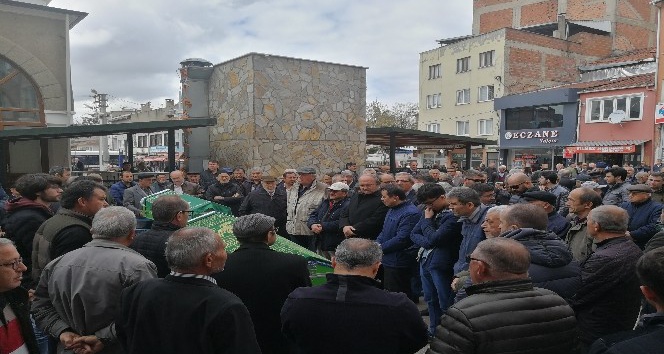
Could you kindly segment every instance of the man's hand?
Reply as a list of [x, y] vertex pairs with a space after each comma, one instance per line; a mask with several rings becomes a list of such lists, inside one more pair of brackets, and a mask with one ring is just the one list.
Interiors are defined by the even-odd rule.
[[425, 207], [424, 215], [426, 219], [429, 219], [433, 217], [435, 213], [431, 207], [427, 207], [426, 209]]
[[312, 232], [315, 232], [313, 233], [318, 234], [322, 232], [322, 225], [320, 224], [313, 224], [311, 227]]
[[73, 351], [77, 354], [92, 354], [100, 352], [104, 348], [104, 344], [95, 336], [92, 335], [88, 336], [80, 336], [74, 340], [76, 347]]
[[71, 349], [74, 347], [75, 343], [75, 339], [79, 338], [81, 336], [73, 332], [67, 331], [65, 331], [60, 334], [59, 338], [61, 343], [64, 345], [65, 349]]
[[343, 230], [344, 236], [347, 238], [354, 236], [355, 236], [355, 228], [351, 226], [344, 226], [342, 230]]
[[212, 199], [217, 200], [222, 200], [224, 199], [223, 196], [216, 196]]
[[459, 284], [460, 278], [454, 278], [451, 284], [451, 286], [452, 290], [456, 291], [457, 287], [458, 282]]

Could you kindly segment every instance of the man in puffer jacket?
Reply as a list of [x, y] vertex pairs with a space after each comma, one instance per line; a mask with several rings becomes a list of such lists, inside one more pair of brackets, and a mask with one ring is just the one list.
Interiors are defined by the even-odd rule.
[[466, 289], [469, 296], [449, 308], [441, 320], [427, 354], [446, 353], [490, 354], [515, 353], [536, 353], [545, 354], [576, 353], [578, 348], [576, 319], [573, 311], [561, 297], [548, 290], [534, 287], [528, 275], [531, 264], [529, 251], [520, 243], [510, 239], [496, 237], [480, 242], [472, 253], [468, 256], [471, 277], [475, 284]]
[[574, 295], [580, 283], [580, 265], [573, 257], [567, 246], [555, 233], [546, 231], [547, 225], [547, 215], [543, 209], [533, 204], [520, 204], [511, 206], [506, 212], [501, 214], [501, 237], [509, 238], [519, 242], [525, 246], [530, 253], [531, 263], [528, 273], [535, 286], [550, 290], [566, 299]]
[[[546, 212], [539, 206], [532, 204], [516, 204], [501, 213], [501, 237], [515, 240], [524, 245], [530, 254], [530, 265], [528, 272], [534, 286], [550, 290], [566, 299], [572, 297], [581, 283], [580, 278], [580, 265], [573, 257], [566, 244], [554, 233], [546, 231], [547, 221]], [[456, 301], [460, 300], [463, 296], [457, 296]]]

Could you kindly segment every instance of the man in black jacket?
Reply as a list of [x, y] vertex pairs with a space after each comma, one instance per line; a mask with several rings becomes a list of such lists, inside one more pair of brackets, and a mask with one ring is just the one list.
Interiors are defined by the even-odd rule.
[[319, 236], [318, 239], [321, 244], [317, 248], [321, 250], [328, 259], [330, 259], [338, 245], [344, 240], [344, 236], [339, 226], [339, 219], [342, 211], [348, 207], [350, 200], [348, 197], [349, 186], [343, 182], [335, 182], [327, 188], [329, 194], [329, 198], [323, 200], [319, 206], [310, 215], [307, 224], [313, 232]]
[[332, 263], [335, 274], [327, 274], [327, 284], [314, 287], [297, 289], [290, 294], [281, 311], [282, 331], [301, 353], [312, 353], [325, 354], [329, 353], [360, 354], [372, 353], [391, 354], [415, 353], [427, 344], [426, 327], [415, 305], [402, 293], [393, 293], [378, 289], [374, 278], [379, 270], [382, 253], [380, 245], [370, 240], [355, 238], [343, 241], [337, 248]]
[[231, 176], [229, 172], [222, 169], [217, 176], [216, 182], [208, 186], [205, 192], [205, 199], [221, 204], [230, 208], [234, 216], [239, 216], [239, 208], [244, 198], [243, 189], [236, 184], [230, 182]]
[[275, 224], [279, 235], [286, 237], [287, 205], [287, 195], [285, 190], [276, 188], [276, 179], [271, 176], [264, 176], [262, 182], [262, 188], [257, 189], [246, 196], [239, 209], [240, 216], [259, 213], [276, 218]]
[[30, 303], [27, 290], [21, 286], [21, 276], [28, 270], [12, 241], [5, 238], [0, 238], [0, 334], [0, 348], [7, 353], [24, 353], [35, 354], [40, 353], [29, 315]]
[[641, 284], [640, 289], [646, 300], [655, 307], [657, 313], [645, 315], [634, 331], [628, 331], [605, 337], [596, 341], [591, 348], [590, 353], [595, 354], [607, 353], [620, 354], [645, 353], [656, 353], [661, 351], [664, 346], [664, 249], [660, 248], [646, 253], [637, 262], [636, 270]]
[[157, 353], [168, 354], [191, 353], [222, 353], [251, 354], [260, 353], [250, 315], [242, 301], [235, 295], [226, 290], [220, 288], [211, 276], [223, 270], [227, 259], [226, 246], [223, 240], [212, 230], [205, 228], [184, 228], [175, 232], [169, 237], [166, 249], [166, 257], [172, 272], [163, 279], [148, 279], [128, 288], [122, 292], [118, 314], [115, 322], [118, 338], [124, 351], [129, 354], [140, 353]]
[[257, 339], [263, 354], [286, 354], [290, 352], [286, 339], [280, 332], [280, 310], [289, 294], [298, 287], [311, 286], [307, 263], [306, 259], [300, 256], [278, 252], [268, 248], [276, 242], [277, 235], [274, 226], [275, 218], [261, 214], [252, 214], [237, 218], [233, 225], [233, 232], [241, 246], [236, 251], [229, 255], [224, 271], [213, 275], [219, 286], [237, 295], [247, 307], [252, 318]]
[[214, 183], [219, 172], [219, 162], [216, 160], [208, 160], [208, 169], [200, 173], [200, 182], [199, 184], [202, 189], [205, 190]]
[[481, 353], [485, 354], [518, 353], [538, 353], [547, 354], [574, 353], [577, 346], [577, 328], [573, 311], [562, 298], [551, 291], [534, 287], [528, 276], [530, 265], [530, 253], [520, 242], [500, 237], [496, 237], [480, 242], [468, 258], [470, 265], [470, 275], [474, 284], [466, 289], [469, 296], [449, 308], [441, 320], [427, 354], [444, 353]]
[[17, 179], [15, 187], [22, 197], [13, 199], [6, 203], [7, 218], [3, 227], [6, 237], [15, 242], [18, 251], [28, 269], [24, 274], [22, 284], [29, 289], [33, 289], [39, 279], [32, 279], [31, 274], [33, 243], [34, 236], [41, 224], [53, 215], [50, 207], [52, 203], [59, 201], [62, 193], [61, 182], [57, 177], [46, 174], [41, 173], [24, 175]]
[[380, 192], [378, 191], [379, 181], [375, 176], [369, 175], [361, 175], [358, 181], [359, 187], [359, 191], [351, 197], [349, 207], [342, 212], [340, 218], [340, 226], [346, 238], [353, 237], [358, 237], [375, 240], [381, 232], [388, 209], [382, 202]]
[[582, 344], [587, 348], [598, 338], [618, 332], [632, 329], [638, 315], [641, 299], [638, 280], [635, 271], [637, 261], [642, 253], [638, 246], [630, 239], [624, 236], [627, 229], [629, 216], [624, 209], [611, 205], [604, 205], [591, 210], [587, 218], [588, 231], [597, 246], [596, 250], [581, 264], [582, 269], [581, 278], [582, 283], [574, 297], [570, 298], [570, 304], [575, 310], [579, 324]]
[[159, 278], [164, 278], [170, 272], [165, 255], [166, 243], [171, 234], [177, 230], [187, 225], [189, 214], [189, 204], [179, 196], [175, 195], [166, 195], [157, 198], [154, 202], [152, 208], [153, 223], [150, 230], [136, 235], [133, 242], [130, 247], [154, 263], [157, 267], [157, 274]]

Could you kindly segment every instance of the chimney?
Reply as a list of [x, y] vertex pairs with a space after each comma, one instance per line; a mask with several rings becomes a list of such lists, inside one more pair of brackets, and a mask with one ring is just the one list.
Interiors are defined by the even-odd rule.
[[558, 14], [558, 23], [557, 34], [558, 34], [557, 38], [565, 40], [567, 39], [567, 23], [565, 13], [562, 13]]

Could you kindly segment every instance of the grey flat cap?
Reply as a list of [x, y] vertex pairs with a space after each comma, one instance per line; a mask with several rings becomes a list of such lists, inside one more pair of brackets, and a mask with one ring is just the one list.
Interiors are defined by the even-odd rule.
[[301, 167], [297, 169], [297, 173], [300, 174], [316, 174], [316, 170], [314, 168], [310, 167]]
[[258, 213], [238, 217], [233, 224], [233, 232], [237, 239], [249, 238], [261, 235], [265, 235], [274, 228], [275, 218], [263, 214]]
[[626, 187], [627, 190], [631, 192], [643, 192], [652, 193], [652, 188], [645, 184], [634, 184], [636, 185], [631, 185]]

